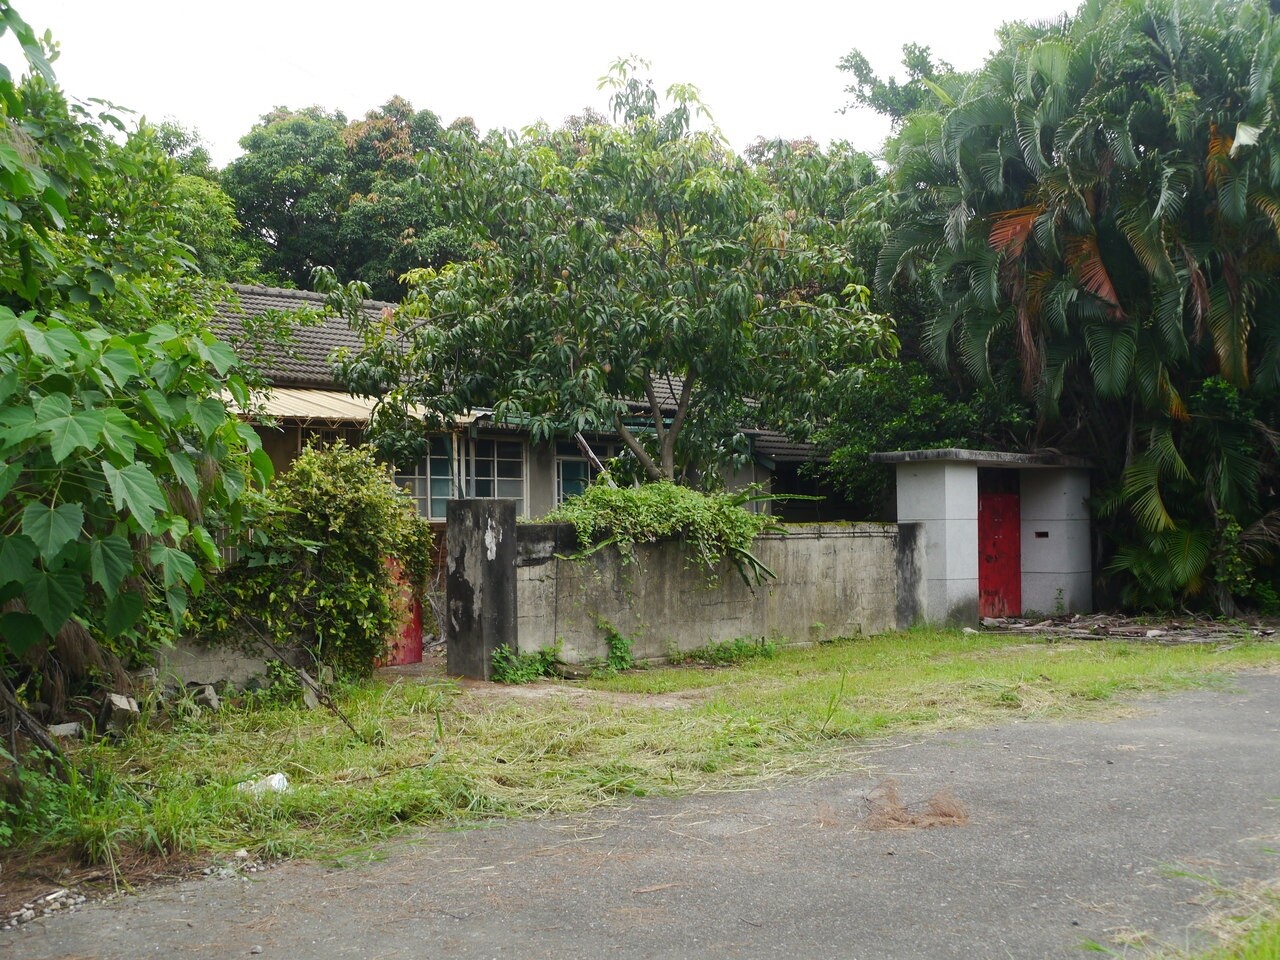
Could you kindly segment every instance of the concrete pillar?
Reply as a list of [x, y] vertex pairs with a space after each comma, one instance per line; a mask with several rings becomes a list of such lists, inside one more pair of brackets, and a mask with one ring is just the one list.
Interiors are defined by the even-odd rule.
[[917, 523], [922, 526], [924, 537], [924, 621], [931, 623], [972, 623], [978, 620], [978, 463], [931, 460], [899, 462], [897, 466], [897, 506], [899, 523]]
[[447, 507], [446, 625], [447, 670], [451, 675], [491, 680], [493, 654], [502, 644], [517, 650], [516, 535], [515, 500], [473, 499], [449, 501]]

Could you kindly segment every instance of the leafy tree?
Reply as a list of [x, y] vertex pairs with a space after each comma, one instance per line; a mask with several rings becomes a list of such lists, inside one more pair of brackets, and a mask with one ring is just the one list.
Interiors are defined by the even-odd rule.
[[794, 408], [835, 366], [893, 348], [890, 323], [868, 312], [860, 274], [842, 247], [828, 244], [808, 210], [798, 209], [744, 162], [726, 152], [715, 135], [693, 131], [692, 122], [706, 111], [691, 86], [668, 89], [666, 110], [651, 84], [632, 75], [632, 62], [620, 61], [605, 79], [617, 125], [529, 131], [522, 137], [454, 142], [446, 161], [429, 165], [429, 173], [450, 185], [443, 193], [451, 216], [479, 233], [479, 255], [471, 261], [412, 272], [410, 295], [393, 317], [365, 324], [366, 349], [341, 367], [354, 389], [383, 397], [384, 424], [395, 424], [415, 402], [444, 417], [476, 406], [495, 406], [499, 416], [526, 420], [536, 438], [571, 429], [616, 429], [649, 478], [697, 481], [734, 454], [729, 441], [750, 415], [767, 420]]
[[338, 235], [341, 260], [333, 266], [342, 279], [367, 282], [374, 297], [389, 300], [401, 299], [405, 291], [399, 279], [415, 267], [439, 267], [464, 255], [468, 243], [460, 230], [444, 221], [433, 181], [423, 174], [420, 160], [426, 152], [448, 150], [446, 134], [437, 117], [429, 111], [415, 111], [409, 102], [396, 96], [360, 121], [349, 124], [341, 134], [348, 150], [349, 168], [347, 182], [353, 192], [340, 216]]
[[954, 69], [945, 61], [934, 61], [930, 48], [911, 43], [903, 45], [903, 64], [908, 78], [900, 84], [894, 77], [882, 78], [876, 75], [867, 58], [855, 48], [838, 63], [839, 69], [852, 75], [854, 81], [844, 89], [852, 98], [845, 108], [868, 107], [898, 123], [917, 110], [934, 102], [934, 90]]
[[154, 130], [158, 146], [178, 165], [174, 183], [173, 213], [179, 238], [189, 246], [195, 263], [207, 278], [248, 283], [271, 280], [263, 272], [260, 260], [265, 250], [262, 241], [246, 235], [235, 215], [234, 203], [219, 184], [219, 173], [214, 166], [206, 145], [197, 132], [170, 120], [162, 123]]
[[1275, 277], [1280, 258], [1280, 131], [1273, 107], [1280, 87], [1280, 34], [1268, 5], [1254, 0], [1205, 4], [1174, 0], [1094, 0], [1060, 23], [1007, 26], [1001, 47], [964, 88], [909, 116], [890, 151], [903, 214], [881, 257], [879, 280], [916, 279], [933, 292], [939, 308], [923, 334], [936, 359], [956, 362], [981, 382], [1003, 367], [1014, 367], [1042, 414], [1040, 441], [1082, 452], [1098, 461], [1111, 491], [1100, 503], [1120, 546], [1111, 569], [1129, 576], [1133, 603], [1167, 603], [1207, 590], [1223, 610], [1233, 605], [1229, 591], [1211, 578], [1216, 556], [1243, 551], [1255, 564], [1269, 558], [1280, 533], [1272, 488], [1277, 387], [1280, 383], [1280, 305]]
[[54, 81], [48, 37], [41, 41], [6, 0], [0, 0], [0, 34], [11, 32], [20, 42], [30, 73], [17, 80], [6, 66], [0, 74], [0, 660], [52, 649], [56, 637], [85, 632], [126, 654], [154, 642], [137, 627], [153, 599], [160, 598], [174, 618], [182, 618], [189, 593], [202, 589], [201, 565], [217, 563], [214, 526], [235, 521], [246, 484], [264, 479], [271, 467], [251, 429], [227, 414], [222, 391], [242, 402], [248, 399], [232, 351], [206, 331], [206, 319], [223, 292], [192, 273], [172, 215], [175, 169], [151, 129], [138, 129], [119, 142], [101, 126], [123, 127], [117, 118], [68, 102]]
[[894, 359], [874, 362], [838, 377], [828, 392], [830, 415], [813, 438], [830, 459], [819, 471], [871, 517], [893, 517], [894, 476], [892, 467], [870, 462], [868, 455], [880, 451], [963, 447], [998, 450], [1021, 445], [1034, 425], [1024, 405], [1007, 397], [993, 385], [976, 391], [918, 361]]
[[315, 266], [336, 264], [341, 260], [338, 233], [339, 216], [351, 192], [345, 183], [350, 161], [341, 135], [347, 122], [341, 113], [330, 114], [315, 106], [296, 112], [280, 106], [267, 115], [239, 142], [246, 152], [227, 166], [222, 175], [222, 186], [235, 203], [236, 215], [250, 236], [267, 245], [262, 265], [297, 287], [305, 287]]

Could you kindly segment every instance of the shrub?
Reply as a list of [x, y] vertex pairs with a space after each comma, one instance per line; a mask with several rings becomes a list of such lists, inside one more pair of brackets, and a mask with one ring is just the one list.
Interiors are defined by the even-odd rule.
[[722, 559], [731, 559], [745, 578], [754, 577], [756, 582], [773, 574], [750, 552], [754, 539], [765, 530], [780, 530], [767, 514], [749, 512], [744, 505], [761, 497], [755, 488], [731, 493], [708, 494], [669, 482], [654, 482], [635, 487], [612, 487], [607, 473], [600, 476], [582, 495], [571, 498], [545, 518], [549, 521], [573, 524], [580, 542], [590, 552], [610, 544], [626, 547], [665, 540], [681, 540], [687, 546], [691, 560], [713, 571]]
[[429, 575], [432, 539], [428, 524], [417, 515], [409, 498], [397, 489], [369, 447], [352, 448], [340, 443], [324, 449], [307, 448], [273, 486], [253, 534], [238, 559], [212, 585], [196, 619], [202, 639], [229, 640], [248, 622], [279, 645], [299, 645], [316, 663], [327, 663], [341, 676], [366, 676], [383, 654], [403, 611], [395, 570], [418, 598], [425, 591]]

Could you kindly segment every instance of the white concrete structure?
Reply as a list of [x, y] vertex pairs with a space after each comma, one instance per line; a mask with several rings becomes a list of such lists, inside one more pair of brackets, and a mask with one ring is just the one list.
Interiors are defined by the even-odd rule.
[[[1086, 612], [1092, 610], [1092, 579], [1089, 516], [1086, 503], [1090, 489], [1087, 463], [1056, 455], [1028, 455], [954, 449], [874, 453], [872, 460], [896, 464], [898, 522], [922, 524], [924, 532], [924, 618], [926, 622], [974, 622], [985, 612], [983, 599], [1002, 592], [1008, 594], [1001, 612]], [[1005, 502], [1013, 501], [1009, 519], [1020, 518], [992, 542], [990, 528], [980, 530], [979, 505], [986, 488], [1003, 490]], [[1003, 550], [1015, 566], [1015, 583], [1004, 587], [992, 572]]]

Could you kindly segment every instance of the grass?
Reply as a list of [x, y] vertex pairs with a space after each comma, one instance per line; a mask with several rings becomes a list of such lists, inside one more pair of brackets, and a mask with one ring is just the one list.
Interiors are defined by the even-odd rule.
[[[546, 683], [533, 698], [503, 691], [465, 692], [449, 681], [372, 681], [340, 690], [337, 699], [362, 735], [358, 739], [331, 713], [259, 704], [142, 726], [123, 740], [80, 746], [73, 756], [84, 776], [31, 801], [13, 816], [12, 846], [35, 853], [54, 851], [113, 865], [141, 855], [205, 857], [244, 848], [257, 856], [335, 856], [384, 838], [410, 824], [459, 823], [483, 818], [577, 811], [625, 797], [719, 788], [842, 763], [848, 747], [878, 735], [1026, 719], [1097, 716], [1117, 709], [1117, 696], [1224, 683], [1238, 669], [1280, 664], [1280, 646], [1243, 640], [1234, 645], [1169, 647], [1092, 642], [1082, 644], [1028, 643], [1025, 638], [921, 630], [799, 649], [714, 670], [667, 668], [634, 671], [580, 684]], [[236, 784], [277, 772], [289, 777], [289, 791], [257, 797], [236, 789]]]

